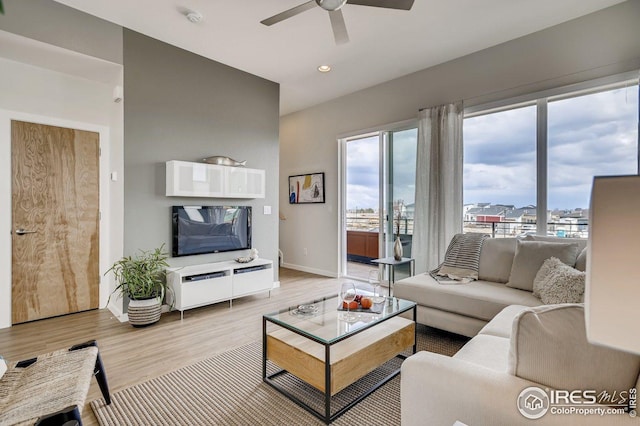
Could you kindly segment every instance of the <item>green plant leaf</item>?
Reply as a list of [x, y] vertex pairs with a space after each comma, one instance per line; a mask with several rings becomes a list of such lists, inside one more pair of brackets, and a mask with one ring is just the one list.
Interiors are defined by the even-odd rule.
[[169, 265], [166, 260], [168, 257], [168, 253], [164, 251], [164, 245], [151, 251], [145, 251], [141, 250], [136, 256], [126, 256], [114, 263], [112, 267], [104, 274], [113, 273], [117, 285], [113, 293], [118, 293], [135, 300], [147, 299], [155, 297], [163, 297], [167, 293], [173, 294], [172, 289], [166, 282], [165, 270]]
[[3, 14], [4, 16], [4, 9], [3, 5], [2, 0], [0, 0], [0, 14]]

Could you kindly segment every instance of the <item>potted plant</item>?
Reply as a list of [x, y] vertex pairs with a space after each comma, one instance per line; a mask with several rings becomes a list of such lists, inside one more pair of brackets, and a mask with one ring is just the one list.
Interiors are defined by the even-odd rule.
[[169, 266], [166, 260], [169, 254], [164, 251], [164, 245], [153, 250], [145, 251], [141, 250], [136, 256], [126, 256], [116, 262], [105, 274], [113, 272], [117, 285], [113, 293], [127, 296], [130, 300], [128, 310], [129, 321], [135, 328], [152, 324], [160, 319], [162, 303], [165, 295], [173, 291], [167, 284], [165, 277], [165, 268]]

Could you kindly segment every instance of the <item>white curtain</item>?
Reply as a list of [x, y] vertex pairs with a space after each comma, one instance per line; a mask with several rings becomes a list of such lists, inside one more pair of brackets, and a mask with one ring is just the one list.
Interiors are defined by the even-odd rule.
[[414, 229], [412, 244], [412, 255], [416, 263], [416, 274], [435, 269], [442, 261], [447, 247], [452, 237], [457, 233], [462, 232], [462, 175], [463, 157], [462, 132], [463, 120], [461, 103], [457, 103], [421, 110], [419, 114]]

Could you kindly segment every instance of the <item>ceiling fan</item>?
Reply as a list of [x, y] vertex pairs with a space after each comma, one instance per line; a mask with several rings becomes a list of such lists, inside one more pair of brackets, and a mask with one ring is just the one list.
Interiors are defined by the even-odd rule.
[[341, 8], [346, 4], [404, 10], [410, 10], [415, 0], [311, 0], [261, 21], [263, 25], [270, 26], [318, 6], [329, 12], [330, 19], [336, 44], [343, 44], [349, 41], [349, 39]]

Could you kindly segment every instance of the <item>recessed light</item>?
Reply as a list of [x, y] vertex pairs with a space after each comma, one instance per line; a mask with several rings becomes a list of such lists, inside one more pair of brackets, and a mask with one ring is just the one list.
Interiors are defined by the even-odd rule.
[[327, 65], [321, 65], [317, 68], [319, 72], [324, 73], [329, 73], [327, 72], [331, 71], [331, 66]]

